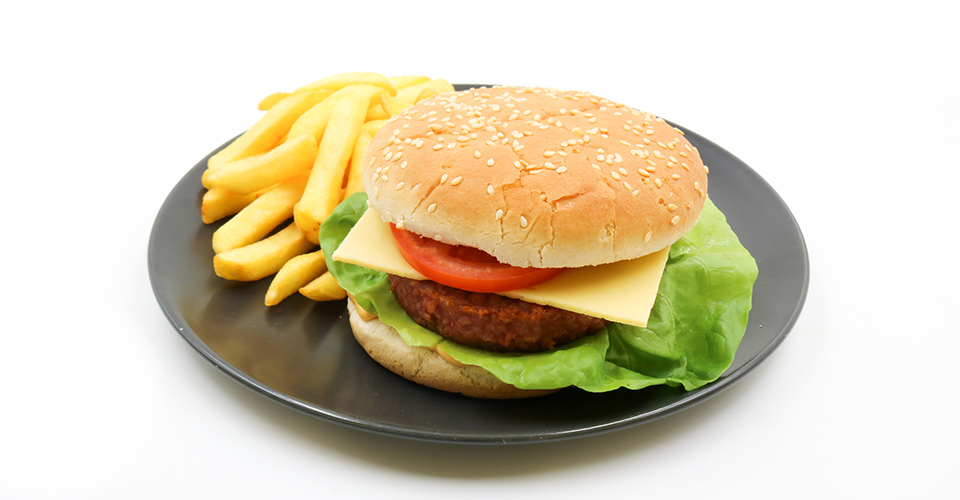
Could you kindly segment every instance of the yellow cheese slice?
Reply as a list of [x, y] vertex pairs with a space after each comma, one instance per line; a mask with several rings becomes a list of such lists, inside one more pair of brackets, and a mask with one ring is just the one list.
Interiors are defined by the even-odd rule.
[[[635, 326], [645, 327], [656, 296], [670, 247], [637, 259], [595, 266], [568, 269], [555, 278], [530, 288], [499, 293], [505, 296]], [[376, 210], [369, 208], [348, 235], [333, 256], [334, 260], [352, 264], [416, 280], [428, 279], [410, 266], [401, 255], [387, 223], [383, 222]]]

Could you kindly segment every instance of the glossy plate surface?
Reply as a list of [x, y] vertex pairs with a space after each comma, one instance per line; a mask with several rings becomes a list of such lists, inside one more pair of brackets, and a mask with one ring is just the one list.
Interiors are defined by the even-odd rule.
[[158, 213], [149, 241], [148, 266], [153, 289], [161, 308], [185, 340], [218, 369], [252, 390], [289, 407], [328, 421], [377, 433], [422, 440], [482, 444], [509, 444], [573, 438], [606, 432], [647, 422], [680, 411], [721, 392], [755, 368], [783, 341], [797, 319], [806, 296], [809, 267], [803, 235], [788, 208], [769, 184], [747, 165], [709, 140], [683, 129], [710, 169], [710, 197], [725, 214], [741, 241], [757, 261], [759, 269], [747, 331], [731, 367], [715, 382], [692, 392], [663, 387], [592, 394], [570, 388], [546, 397], [514, 401], [478, 400], [426, 388], [400, 378], [372, 361], [352, 337], [344, 302], [316, 303], [296, 295], [269, 309], [262, 304], [270, 279], [249, 283], [227, 282], [213, 273], [211, 237], [220, 224], [203, 225], [198, 208], [204, 191], [200, 181], [207, 159], [201, 160], [173, 189]]

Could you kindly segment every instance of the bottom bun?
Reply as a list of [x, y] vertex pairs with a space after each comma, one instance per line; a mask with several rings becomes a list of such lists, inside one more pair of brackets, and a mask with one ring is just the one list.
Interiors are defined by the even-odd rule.
[[526, 390], [504, 383], [483, 368], [469, 365], [456, 365], [447, 361], [435, 350], [407, 345], [395, 329], [384, 324], [377, 318], [366, 321], [361, 318], [352, 300], [347, 300], [351, 327], [357, 340], [372, 359], [391, 371], [409, 380], [435, 389], [462, 394], [472, 397], [496, 399], [512, 399], [542, 396], [555, 392], [560, 389], [546, 390]]

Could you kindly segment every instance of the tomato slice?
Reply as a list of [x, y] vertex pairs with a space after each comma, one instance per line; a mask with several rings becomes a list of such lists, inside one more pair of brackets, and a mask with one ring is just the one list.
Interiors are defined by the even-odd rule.
[[562, 273], [563, 268], [523, 268], [501, 263], [491, 255], [474, 248], [449, 244], [422, 237], [414, 233], [396, 228], [395, 224], [390, 224], [392, 232], [402, 256], [413, 268], [428, 278], [442, 284], [467, 291], [491, 293], [522, 289], [544, 282]]

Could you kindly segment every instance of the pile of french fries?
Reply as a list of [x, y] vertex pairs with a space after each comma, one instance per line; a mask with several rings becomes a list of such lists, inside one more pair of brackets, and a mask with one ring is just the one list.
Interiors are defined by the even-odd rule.
[[314, 301], [341, 300], [346, 294], [327, 269], [323, 254], [317, 247], [319, 225], [345, 197], [363, 189], [360, 174], [361, 161], [371, 139], [390, 117], [421, 100], [454, 89], [447, 80], [416, 76], [386, 77], [376, 73], [359, 72], [332, 76], [288, 92], [275, 93], [260, 101], [259, 109], [267, 112], [250, 129], [209, 159], [201, 181], [206, 189], [201, 208], [203, 222], [208, 224], [232, 215], [213, 235], [214, 268], [217, 275], [229, 280], [252, 281], [275, 275], [265, 298], [266, 306], [276, 305], [297, 291]]

